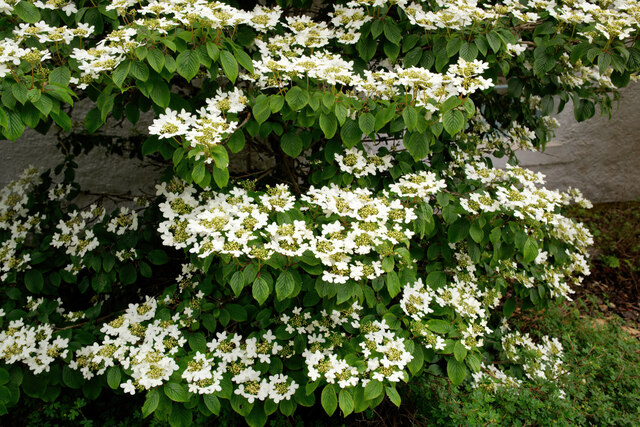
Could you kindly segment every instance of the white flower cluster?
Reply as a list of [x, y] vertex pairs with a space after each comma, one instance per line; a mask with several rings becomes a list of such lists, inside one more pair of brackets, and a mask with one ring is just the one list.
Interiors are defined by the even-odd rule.
[[129, 208], [124, 207], [120, 207], [118, 212], [107, 224], [107, 231], [113, 233], [117, 235], [122, 235], [129, 231], [136, 231], [138, 228], [138, 215], [134, 210], [130, 211]]
[[0, 332], [0, 358], [4, 363], [11, 364], [18, 362], [26, 364], [31, 371], [35, 374], [49, 371], [51, 363], [57, 358], [63, 359], [67, 357], [69, 339], [58, 337], [53, 338], [53, 328], [48, 324], [35, 326], [26, 325], [22, 319], [10, 321], [7, 329]]
[[237, 120], [229, 120], [227, 116], [237, 114], [244, 110], [248, 100], [240, 89], [234, 88], [233, 91], [225, 93], [219, 90], [215, 97], [206, 100], [207, 107], [199, 109], [195, 115], [183, 110], [179, 113], [168, 108], [152, 124], [149, 128], [149, 133], [163, 139], [181, 137], [188, 143], [189, 147], [198, 149], [198, 157], [203, 156], [208, 164], [214, 159], [210, 153], [210, 148], [221, 143], [224, 137], [232, 134], [238, 126]]
[[344, 154], [335, 154], [335, 159], [338, 164], [341, 171], [351, 174], [356, 178], [383, 173], [390, 169], [392, 165], [393, 156], [389, 155], [380, 156], [374, 155], [369, 155], [353, 146], [352, 148], [345, 150]]
[[[318, 316], [297, 306], [288, 314], [282, 314], [279, 320], [286, 331], [283, 339], [277, 339], [271, 329], [246, 339], [238, 333], [218, 332], [215, 338], [206, 344], [207, 352], [196, 351], [188, 360], [181, 374], [191, 393], [212, 394], [222, 390], [224, 381], [229, 379], [235, 394], [241, 395], [251, 403], [270, 399], [277, 403], [291, 398], [300, 385], [285, 374], [267, 375], [264, 368], [272, 363], [274, 358], [285, 359], [297, 354], [304, 356], [310, 380], [314, 381], [321, 377], [330, 383], [336, 383], [341, 387], [363, 385], [373, 378], [382, 382], [397, 382], [407, 377], [404, 370], [413, 357], [406, 349], [404, 339], [397, 337], [384, 321], [371, 321], [360, 324], [360, 306], [356, 303], [345, 310], [322, 311]], [[119, 365], [131, 371], [132, 378], [120, 386], [129, 393], [160, 386], [169, 381], [171, 374], [179, 370], [179, 348], [187, 342], [181, 329], [189, 326], [180, 319], [189, 317], [191, 310], [186, 307], [181, 315], [177, 312], [172, 321], [156, 320], [157, 306], [155, 299], [147, 297], [143, 304], [130, 304], [125, 313], [101, 328], [105, 336], [102, 342], [83, 347], [76, 352], [70, 367], [81, 371], [86, 380], [105, 373], [109, 367]], [[333, 352], [353, 337], [358, 340], [358, 347], [362, 363], [348, 363]], [[299, 353], [294, 350], [293, 340], [301, 334], [309, 344]], [[355, 330], [360, 330], [361, 334], [352, 336]], [[351, 333], [345, 333], [345, 325]]]
[[102, 342], [83, 347], [76, 352], [69, 366], [80, 371], [86, 379], [90, 379], [97, 375], [101, 375], [110, 367], [119, 364], [132, 371], [132, 376], [136, 387], [147, 389], [161, 385], [179, 368], [173, 356], [186, 341], [175, 321], [164, 321], [155, 318], [157, 306], [156, 299], [147, 297], [143, 304], [130, 304], [124, 314], [109, 323], [103, 325], [101, 331], [105, 336]]
[[96, 46], [89, 49], [74, 48], [70, 56], [79, 63], [78, 68], [83, 72], [79, 77], [71, 77], [71, 83], [76, 84], [80, 89], [84, 89], [93, 81], [98, 79], [101, 73], [113, 71], [121, 62], [125, 60], [127, 54], [139, 47], [144, 45], [144, 43], [136, 40], [137, 31], [133, 27], [115, 30], [108, 34], [106, 38], [100, 41]]
[[562, 355], [563, 347], [556, 337], [552, 339], [547, 336], [542, 336], [542, 343], [536, 344], [528, 334], [523, 334], [518, 331], [514, 331], [503, 335], [501, 342], [504, 353], [509, 360], [522, 365], [526, 375], [532, 380], [538, 378], [552, 381], [565, 372], [563, 368]]
[[[28, 39], [36, 39], [40, 44], [51, 43], [63, 43], [68, 45], [76, 38], [84, 38], [88, 37], [95, 31], [95, 27], [85, 23], [79, 23], [76, 28], [68, 28], [67, 26], [55, 27], [49, 25], [43, 21], [32, 24], [21, 23], [13, 32], [16, 42], [21, 43]], [[8, 41], [9, 39], [4, 39]]]
[[67, 220], [60, 220], [56, 227], [56, 231], [53, 236], [51, 243], [52, 247], [59, 248], [64, 247], [67, 254], [73, 257], [84, 257], [87, 253], [96, 249], [99, 245], [99, 241], [90, 225], [95, 222], [99, 222], [104, 218], [105, 212], [104, 208], [95, 204], [82, 211], [73, 211], [69, 213]]
[[22, 245], [30, 232], [39, 231], [41, 222], [44, 218], [43, 214], [32, 214], [27, 207], [30, 191], [41, 182], [38, 169], [30, 167], [23, 172], [18, 180], [10, 182], [6, 187], [0, 189], [0, 230], [8, 231], [8, 238], [0, 243], [0, 280], [4, 281], [10, 271], [24, 271], [29, 266], [30, 254], [26, 251], [22, 251]]
[[[417, 218], [413, 208], [405, 205], [396, 196], [404, 197], [408, 194], [426, 201], [445, 185], [431, 171], [400, 178], [401, 186], [390, 188], [390, 196], [376, 196], [368, 189], [343, 189], [334, 185], [320, 188], [313, 187], [296, 202], [287, 187], [282, 185], [270, 189], [258, 198], [250, 195], [246, 190], [235, 187], [227, 194], [206, 191], [196, 200], [195, 188], [175, 182], [158, 187], [158, 193], [167, 199], [159, 205], [165, 219], [158, 227], [164, 244], [178, 248], [188, 248], [202, 258], [214, 253], [267, 260], [276, 253], [286, 256], [302, 256], [308, 251], [326, 267], [323, 277], [327, 282], [344, 283], [348, 280], [373, 279], [383, 274], [381, 263], [382, 254], [376, 254], [376, 248], [385, 243], [392, 246], [405, 242], [412, 238], [411, 222]], [[276, 213], [290, 211], [297, 212], [303, 210], [317, 212], [315, 227], [303, 221], [278, 222]]]

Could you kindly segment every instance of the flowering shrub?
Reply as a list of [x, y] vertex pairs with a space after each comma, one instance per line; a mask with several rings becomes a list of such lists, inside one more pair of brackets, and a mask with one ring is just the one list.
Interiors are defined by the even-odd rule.
[[[515, 166], [515, 149], [543, 149], [557, 124], [550, 115], [571, 101], [578, 121], [594, 116], [596, 103], [607, 113], [618, 92], [640, 71], [640, 52], [637, 40], [640, 9], [635, 2], [544, 1], [466, 2], [350, 1], [313, 7], [308, 0], [289, 0], [245, 10], [236, 5], [200, 0], [157, 2], [30, 2], [0, 1], [0, 132], [13, 141], [28, 127], [44, 132], [52, 125], [71, 132], [70, 108], [81, 99], [93, 101], [82, 132], [98, 135], [109, 117], [137, 122], [142, 111], [153, 115], [148, 138], [133, 151], [170, 165], [154, 197], [120, 197], [118, 207], [104, 196], [81, 206], [72, 152], [61, 139], [66, 161], [52, 172], [30, 169], [0, 192], [0, 276], [5, 290], [0, 300], [0, 413], [18, 402], [21, 393], [53, 402], [64, 388], [81, 389], [86, 398], [96, 399], [107, 386], [117, 393], [146, 394], [142, 414], [186, 426], [196, 410], [208, 416], [230, 406], [252, 425], [263, 425], [275, 411], [291, 416], [298, 406], [322, 405], [328, 414], [362, 412], [388, 398], [398, 406], [402, 402], [396, 386], [430, 367], [441, 367], [454, 385], [467, 380], [489, 392], [535, 380], [553, 381], [562, 371], [562, 344], [550, 337], [538, 342], [508, 326], [516, 306], [544, 308], [552, 299], [567, 299], [589, 270], [585, 256], [592, 239], [586, 228], [562, 215], [562, 207], [572, 203], [589, 206], [576, 189], [565, 193], [544, 189], [544, 176]], [[241, 172], [233, 161], [243, 155], [259, 158], [259, 166]], [[489, 155], [513, 159], [505, 170], [492, 168]], [[88, 146], [98, 145], [98, 136], [82, 140]]]

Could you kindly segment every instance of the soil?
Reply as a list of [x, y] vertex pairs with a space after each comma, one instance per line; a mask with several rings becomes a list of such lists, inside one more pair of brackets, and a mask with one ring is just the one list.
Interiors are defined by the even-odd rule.
[[590, 253], [591, 275], [585, 278], [583, 286], [577, 289], [573, 299], [593, 300], [600, 311], [618, 315], [640, 326], [640, 201], [595, 204], [591, 210], [577, 209], [570, 213], [574, 218], [585, 223], [594, 236], [594, 245]]

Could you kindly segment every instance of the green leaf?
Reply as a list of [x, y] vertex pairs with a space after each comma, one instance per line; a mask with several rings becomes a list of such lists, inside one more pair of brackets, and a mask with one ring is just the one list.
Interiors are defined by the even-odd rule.
[[319, 120], [320, 128], [324, 132], [325, 138], [329, 139], [333, 137], [337, 130], [337, 120], [334, 114], [330, 113], [328, 114], [322, 113]]
[[375, 117], [370, 113], [365, 113], [360, 115], [358, 119], [359, 126], [362, 132], [366, 135], [370, 135], [374, 131], [375, 125]]
[[229, 79], [233, 83], [235, 83], [239, 72], [238, 67], [238, 63], [236, 59], [232, 53], [228, 51], [224, 50], [220, 52], [220, 56], [219, 58], [221, 62], [223, 70], [225, 74]]
[[535, 239], [528, 237], [524, 244], [523, 253], [523, 261], [526, 263], [533, 262], [538, 255], [538, 246]]
[[492, 50], [496, 53], [500, 50], [502, 43], [502, 41], [500, 37], [495, 31], [491, 31], [488, 35], [487, 33], [487, 39], [488, 43]]
[[484, 237], [484, 233], [481, 227], [475, 222], [470, 225], [469, 233], [473, 240], [477, 243], [481, 243]]
[[142, 413], [144, 419], [157, 409], [160, 399], [160, 395], [157, 389], [152, 389], [147, 392], [146, 398], [144, 403], [142, 407]]
[[229, 157], [227, 151], [225, 147], [220, 145], [216, 145], [212, 148], [210, 153], [214, 160], [216, 167], [221, 168], [226, 168], [229, 164]]
[[131, 65], [130, 74], [137, 79], [143, 82], [149, 80], [149, 70], [148, 66], [144, 63], [139, 61], [134, 61]]
[[204, 163], [197, 163], [193, 170], [192, 171], [191, 175], [195, 183], [198, 184], [204, 180], [205, 176], [205, 171], [206, 171]]
[[131, 61], [126, 59], [115, 68], [111, 76], [113, 81], [118, 87], [122, 87], [124, 81], [128, 75], [130, 70], [131, 65]]
[[206, 406], [213, 414], [218, 415], [219, 415], [221, 407], [221, 404], [219, 400], [215, 395], [211, 394], [204, 394], [203, 396], [203, 400]]
[[160, 249], [155, 249], [150, 251], [147, 255], [148, 259], [150, 260], [152, 264], [157, 265], [162, 265], [166, 264], [169, 260], [169, 258], [165, 251]]
[[355, 120], [347, 119], [342, 126], [340, 134], [342, 140], [344, 144], [347, 148], [350, 148], [361, 142], [362, 138], [362, 132], [358, 124]]
[[[195, 50], [186, 50], [181, 52], [176, 59], [177, 72], [188, 81], [191, 81], [195, 77], [199, 70], [200, 66], [200, 58], [198, 54]], [[237, 70], [237, 63], [236, 68]]]
[[268, 96], [260, 95], [256, 100], [252, 108], [252, 112], [254, 117], [259, 124], [261, 124], [267, 120], [271, 114], [271, 110]]
[[207, 345], [206, 347], [207, 342], [205, 337], [203, 333], [199, 332], [192, 335], [188, 337], [188, 343], [191, 349], [195, 351], [198, 351], [202, 353], [207, 353]]
[[417, 109], [411, 106], [407, 106], [404, 110], [402, 114], [405, 125], [408, 131], [412, 131], [415, 129], [418, 123], [418, 113]]
[[458, 385], [462, 383], [466, 376], [466, 368], [465, 364], [458, 361], [454, 358], [450, 358], [447, 363], [447, 373], [449, 378], [454, 385]]
[[238, 129], [230, 136], [228, 140], [226, 145], [232, 153], [236, 153], [241, 152], [245, 145], [245, 139], [244, 132], [240, 129]]
[[56, 68], [50, 72], [49, 77], [49, 82], [63, 86], [68, 86], [70, 81], [71, 73], [68, 68], [63, 66]]
[[512, 298], [507, 299], [504, 304], [503, 307], [503, 315], [506, 317], [510, 317], [514, 312], [516, 308], [516, 300], [514, 297], [510, 297]]
[[364, 392], [364, 396], [365, 400], [372, 400], [380, 396], [383, 392], [383, 386], [381, 382], [377, 380], [370, 380], [365, 387]]
[[334, 413], [337, 408], [337, 398], [335, 390], [333, 384], [329, 384], [324, 387], [321, 396], [321, 404], [325, 411], [330, 416]]
[[469, 233], [470, 226], [468, 221], [464, 220], [459, 220], [450, 226], [448, 230], [448, 237], [449, 243], [456, 243], [461, 241], [466, 238]]
[[116, 389], [119, 387], [121, 380], [121, 371], [119, 366], [113, 366], [108, 369], [107, 374], [107, 383], [111, 389]]
[[13, 11], [19, 18], [28, 23], [34, 23], [38, 22], [41, 18], [40, 12], [34, 5], [27, 1], [24, 0], [19, 2], [13, 7]]
[[150, 92], [150, 96], [153, 102], [157, 105], [165, 109], [169, 106], [170, 100], [170, 90], [168, 85], [162, 81], [155, 81], [152, 88]]
[[427, 276], [425, 280], [426, 284], [432, 288], [435, 289], [443, 287], [446, 285], [446, 274], [441, 271], [431, 271]]
[[307, 105], [309, 101], [309, 93], [297, 86], [295, 86], [288, 90], [285, 96], [285, 100], [292, 110], [297, 111], [301, 109]]
[[427, 322], [427, 327], [432, 331], [439, 334], [447, 334], [454, 328], [450, 322], [440, 319], [432, 319]]
[[269, 99], [269, 105], [272, 113], [276, 113], [280, 111], [284, 105], [285, 100], [283, 96], [279, 95], [272, 95]]
[[292, 274], [288, 271], [283, 271], [280, 275], [277, 280], [275, 286], [276, 293], [278, 300], [282, 301], [283, 300], [291, 295], [295, 288], [295, 282]]
[[236, 297], [238, 297], [240, 294], [245, 285], [245, 279], [244, 274], [240, 271], [236, 271], [231, 278], [229, 282], [229, 284], [231, 287]]
[[589, 100], [585, 99], [578, 99], [577, 102], [574, 98], [574, 115], [575, 119], [579, 122], [586, 120], [594, 116], [595, 112], [595, 107], [594, 103]]
[[301, 154], [303, 147], [303, 143], [301, 139], [297, 134], [293, 133], [287, 133], [282, 136], [280, 143], [281, 143], [281, 147], [284, 153], [291, 157], [296, 158]]
[[465, 359], [467, 354], [467, 350], [460, 340], [457, 340], [454, 346], [454, 355], [455, 359], [459, 362], [463, 362]]
[[354, 409], [354, 404], [353, 397], [350, 391], [346, 389], [341, 389], [339, 396], [339, 406], [343, 413], [343, 417], [349, 415]]
[[449, 135], [453, 136], [463, 129], [465, 120], [462, 112], [458, 110], [449, 110], [444, 113], [442, 121], [445, 130]]
[[235, 50], [235, 58], [240, 65], [244, 68], [250, 73], [253, 74], [254, 72], [253, 62], [250, 56], [245, 52], [239, 49]]
[[394, 21], [394, 20], [389, 17], [384, 21], [384, 31], [385, 37], [395, 45], [399, 45], [400, 41], [402, 37], [400, 29], [398, 25]]
[[8, 139], [14, 141], [20, 137], [23, 133], [25, 129], [25, 125], [22, 120], [18, 111], [8, 111], [7, 113], [8, 121], [6, 128], [2, 130], [3, 135]]
[[214, 167], [213, 170], [213, 177], [216, 184], [219, 188], [223, 188], [228, 184], [229, 178], [229, 172], [227, 168], [222, 168]]
[[25, 274], [25, 285], [28, 290], [33, 294], [38, 294], [42, 291], [44, 283], [44, 279], [42, 274], [39, 270], [29, 269]]
[[458, 53], [462, 45], [463, 41], [459, 38], [451, 38], [447, 43], [446, 50], [447, 56], [451, 57]]
[[265, 302], [269, 295], [269, 287], [265, 279], [259, 276], [254, 280], [252, 288], [252, 293], [255, 300], [261, 305]]
[[137, 273], [135, 267], [131, 264], [126, 264], [120, 267], [118, 275], [121, 282], [125, 285], [129, 285], [135, 283], [137, 277]]
[[386, 394], [393, 403], [398, 407], [401, 405], [401, 397], [395, 387], [386, 387], [385, 390], [386, 390]]
[[404, 146], [415, 160], [418, 161], [428, 156], [430, 150], [429, 149], [430, 144], [427, 135], [423, 133], [419, 132], [409, 132], [405, 135], [404, 142]]
[[156, 49], [152, 49], [148, 51], [146, 59], [151, 66], [156, 72], [160, 73], [163, 68], [165, 63], [165, 59], [164, 55], [160, 50]]
[[[7, 127], [9, 123], [8, 118], [4, 110], [5, 109], [0, 108], [0, 126], [5, 128]], [[48, 110], [47, 112], [43, 112], [43, 114], [47, 115], [48, 114]]]
[[399, 277], [395, 271], [389, 271], [386, 276], [386, 281], [387, 289], [392, 299], [401, 291], [401, 287]]
[[173, 401], [178, 402], [187, 402], [189, 399], [189, 394], [181, 383], [169, 382], [164, 385], [164, 394], [168, 397]]
[[460, 48], [459, 53], [460, 57], [461, 57], [465, 60], [470, 62], [476, 59], [476, 58], [478, 54], [478, 48], [473, 44], [466, 42], [465, 41]]

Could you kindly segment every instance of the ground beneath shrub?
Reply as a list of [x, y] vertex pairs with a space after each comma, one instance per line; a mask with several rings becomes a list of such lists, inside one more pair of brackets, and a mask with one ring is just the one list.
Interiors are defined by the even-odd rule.
[[591, 275], [585, 279], [583, 286], [577, 289], [574, 299], [580, 299], [586, 302], [593, 301], [599, 310], [605, 314], [618, 315], [640, 326], [640, 201], [595, 204], [591, 210], [577, 209], [571, 212], [573, 217], [585, 223], [594, 236], [594, 244], [590, 256], [592, 271]]

